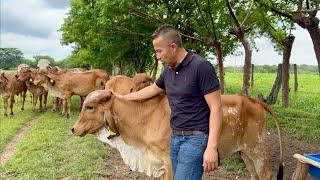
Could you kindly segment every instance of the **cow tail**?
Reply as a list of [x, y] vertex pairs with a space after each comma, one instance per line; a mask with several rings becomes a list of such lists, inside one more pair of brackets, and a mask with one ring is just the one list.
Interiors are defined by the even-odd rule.
[[283, 179], [284, 171], [284, 167], [283, 152], [282, 137], [280, 127], [279, 121], [276, 114], [273, 112], [269, 106], [261, 102], [261, 104], [268, 113], [272, 116], [277, 128], [279, 144], [280, 150], [280, 154], [279, 167], [277, 175], [277, 180], [281, 180]]

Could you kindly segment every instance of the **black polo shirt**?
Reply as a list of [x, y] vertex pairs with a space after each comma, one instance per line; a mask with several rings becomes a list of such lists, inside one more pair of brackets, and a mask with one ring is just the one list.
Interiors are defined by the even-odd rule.
[[175, 70], [166, 66], [160, 77], [156, 82], [157, 86], [165, 90], [168, 98], [171, 111], [171, 128], [177, 130], [196, 130], [208, 133], [209, 131], [209, 124], [210, 110], [203, 95], [205, 95], [220, 89], [219, 81], [214, 68], [208, 61], [196, 54], [189, 52], [183, 61], [182, 61]]

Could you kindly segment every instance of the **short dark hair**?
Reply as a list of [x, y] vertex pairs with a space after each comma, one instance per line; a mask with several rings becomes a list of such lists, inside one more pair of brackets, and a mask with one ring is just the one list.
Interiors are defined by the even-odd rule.
[[182, 42], [181, 37], [179, 32], [175, 27], [171, 25], [166, 24], [164, 25], [163, 25], [158, 28], [153, 32], [152, 37], [153, 40], [159, 37], [159, 36], [163, 36], [165, 40], [169, 43], [173, 43], [177, 44], [178, 47], [182, 47]]

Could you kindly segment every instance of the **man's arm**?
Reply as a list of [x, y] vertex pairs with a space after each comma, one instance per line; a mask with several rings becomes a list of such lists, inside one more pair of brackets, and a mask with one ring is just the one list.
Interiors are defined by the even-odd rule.
[[114, 93], [116, 96], [116, 97], [120, 99], [133, 101], [144, 100], [155, 96], [161, 93], [162, 92], [164, 92], [164, 90], [160, 88], [155, 84], [155, 83], [151, 85], [140, 90], [136, 92], [125, 95], [121, 95]]
[[222, 122], [222, 106], [221, 101], [220, 90], [219, 90], [209, 93], [204, 96], [207, 103], [210, 109], [209, 130], [209, 136], [207, 146], [207, 148], [204, 154], [203, 161], [204, 171], [207, 172], [214, 170], [218, 168], [218, 153], [217, 151], [220, 134]]

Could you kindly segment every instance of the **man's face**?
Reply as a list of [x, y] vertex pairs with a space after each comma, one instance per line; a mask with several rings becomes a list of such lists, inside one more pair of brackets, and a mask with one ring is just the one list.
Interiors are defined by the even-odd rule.
[[176, 57], [177, 48], [177, 45], [174, 43], [169, 44], [163, 37], [164, 36], [159, 36], [153, 40], [153, 45], [156, 52], [156, 55], [157, 59], [158, 59], [168, 66], [172, 67], [176, 67], [175, 66], [177, 62]]

